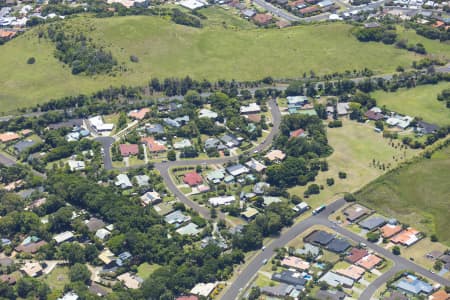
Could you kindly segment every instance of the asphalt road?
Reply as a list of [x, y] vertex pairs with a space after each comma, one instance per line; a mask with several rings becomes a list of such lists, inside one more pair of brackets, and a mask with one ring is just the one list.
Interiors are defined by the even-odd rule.
[[378, 288], [380, 288], [387, 280], [398, 272], [404, 270], [409, 270], [426, 277], [441, 284], [446, 286], [450, 285], [450, 281], [443, 278], [425, 269], [402, 257], [393, 254], [389, 251], [375, 244], [369, 242], [364, 238], [335, 224], [328, 220], [329, 215], [343, 207], [346, 203], [344, 199], [339, 199], [328, 206], [324, 211], [317, 215], [314, 215], [286, 230], [276, 239], [269, 244], [264, 251], [260, 251], [234, 281], [229, 287], [222, 298], [222, 300], [231, 300], [238, 299], [240, 291], [245, 290], [262, 265], [265, 259], [269, 260], [275, 253], [274, 249], [284, 247], [292, 240], [309, 228], [315, 225], [321, 225], [326, 226], [335, 231], [341, 235], [358, 243], [365, 243], [367, 247], [387, 258], [393, 261], [395, 265], [387, 272], [374, 281], [364, 290], [359, 299], [364, 300], [369, 300]]
[[111, 147], [115, 140], [114, 138], [107, 136], [100, 136], [93, 139], [101, 143], [102, 147], [104, 150], [103, 157], [104, 167], [107, 171], [113, 169], [111, 154]]
[[253, 2], [270, 12], [278, 17], [279, 17], [288, 21], [298, 21], [302, 20], [302, 19], [290, 13], [283, 9], [281, 9], [263, 0], [253, 0]]
[[2, 164], [6, 166], [11, 166], [17, 163], [16, 162], [16, 161], [5, 155], [1, 153], [0, 154], [0, 164]]

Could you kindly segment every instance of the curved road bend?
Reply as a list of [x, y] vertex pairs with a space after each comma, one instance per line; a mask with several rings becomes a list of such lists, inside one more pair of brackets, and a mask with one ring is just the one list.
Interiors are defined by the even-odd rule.
[[378, 278], [367, 287], [360, 297], [361, 300], [369, 300], [378, 288], [379, 288], [392, 276], [397, 272], [403, 270], [409, 270], [419, 274], [439, 283], [446, 286], [450, 285], [450, 281], [443, 278], [425, 269], [402, 257], [392, 254], [392, 252], [368, 241], [362, 237], [335, 224], [327, 219], [330, 214], [344, 206], [346, 202], [344, 199], [339, 199], [331, 204], [320, 214], [312, 216], [284, 231], [280, 236], [267, 246], [265, 250], [256, 255], [254, 258], [230, 286], [222, 298], [224, 300], [231, 300], [238, 299], [240, 290], [245, 289], [259, 269], [262, 265], [262, 261], [266, 259], [269, 260], [274, 254], [274, 250], [285, 246], [293, 239], [309, 228], [315, 225], [321, 225], [326, 226], [347, 238], [359, 243], [365, 243], [368, 248], [393, 261], [395, 265], [387, 272]]
[[[175, 167], [179, 167], [195, 165], [210, 164], [223, 164], [228, 162], [237, 160], [237, 155], [228, 157], [213, 159], [201, 159], [183, 160], [160, 163], [155, 163], [154, 166], [160, 173], [168, 189], [184, 204], [198, 212], [201, 216], [207, 219], [210, 219], [210, 212], [209, 208], [200, 205], [196, 202], [191, 200], [181, 192], [173, 181], [170, 175], [170, 168]], [[273, 126], [270, 132], [264, 141], [249, 151], [257, 151], [259, 152], [271, 146], [274, 139], [279, 130], [279, 128], [281, 121], [281, 114], [275, 100], [271, 99], [268, 103], [272, 116], [272, 122]], [[218, 217], [224, 220], [225, 215], [218, 210]]]

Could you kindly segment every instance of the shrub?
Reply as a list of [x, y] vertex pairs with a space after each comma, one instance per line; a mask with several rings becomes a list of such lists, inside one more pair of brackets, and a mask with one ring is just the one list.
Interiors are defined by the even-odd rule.
[[37, 61], [36, 60], [34, 57], [30, 57], [29, 59], [28, 57], [27, 64], [28, 64], [32, 65], [33, 64]]

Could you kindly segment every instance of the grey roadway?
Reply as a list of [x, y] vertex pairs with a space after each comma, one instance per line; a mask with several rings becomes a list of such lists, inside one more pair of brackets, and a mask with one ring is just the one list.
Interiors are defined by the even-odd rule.
[[369, 300], [374, 293], [379, 288], [391, 277], [396, 273], [403, 270], [409, 270], [421, 275], [429, 278], [443, 285], [450, 286], [450, 281], [443, 278], [423, 268], [400, 256], [396, 256], [389, 251], [375, 244], [369, 242], [362, 237], [335, 224], [328, 220], [329, 215], [346, 204], [345, 199], [339, 199], [328, 206], [324, 211], [317, 215], [312, 216], [288, 229], [287, 229], [277, 238], [268, 245], [264, 251], [260, 251], [247, 266], [244, 270], [242, 270], [222, 297], [223, 300], [233, 300], [238, 299], [240, 292], [246, 288], [258, 271], [265, 259], [269, 260], [274, 254], [275, 249], [285, 247], [290, 241], [309, 228], [315, 225], [320, 225], [327, 226], [341, 235], [359, 243], [365, 243], [367, 247], [393, 261], [395, 265], [390, 270], [379, 277], [368, 286], [360, 296], [360, 300]]
[[107, 171], [113, 169], [111, 154], [111, 147], [115, 140], [113, 137], [105, 136], [100, 136], [93, 139], [99, 142], [102, 146], [103, 150], [104, 149], [102, 154], [103, 156], [104, 167]]

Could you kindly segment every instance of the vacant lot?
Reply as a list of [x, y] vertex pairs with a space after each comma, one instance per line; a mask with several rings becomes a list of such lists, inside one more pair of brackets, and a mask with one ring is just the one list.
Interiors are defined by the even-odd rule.
[[[417, 152], [412, 150], [403, 150], [397, 149], [389, 145], [389, 140], [383, 138], [381, 134], [375, 132], [371, 126], [366, 124], [362, 124], [344, 119], [342, 128], [328, 128], [327, 134], [329, 143], [333, 148], [334, 152], [327, 160], [329, 164], [329, 171], [324, 172], [320, 172], [316, 179], [316, 183], [325, 187], [319, 195], [310, 196], [306, 201], [314, 206], [334, 200], [342, 196], [344, 192], [351, 192], [357, 190], [387, 171], [387, 166], [390, 164], [392, 168], [399, 162], [412, 157]], [[289, 191], [302, 197], [306, 187], [297, 186]], [[334, 185], [328, 187], [326, 183], [326, 178], [332, 178], [336, 181]], [[347, 173], [347, 179], [339, 179], [338, 173], [341, 171]], [[385, 171], [381, 170], [384, 163]], [[373, 165], [373, 160], [375, 160], [375, 168]]]
[[438, 101], [437, 96], [443, 89], [450, 88], [450, 82], [442, 82], [435, 85], [425, 85], [410, 89], [401, 89], [393, 93], [389, 93], [381, 91], [374, 92], [373, 95], [379, 106], [386, 106], [387, 108], [400, 113], [423, 118], [426, 121], [440, 125], [450, 125], [450, 109], [446, 108], [444, 101]]
[[445, 149], [435, 153], [431, 159], [424, 159], [410, 164], [381, 177], [367, 186], [357, 194], [358, 199], [363, 203], [381, 212], [388, 216], [392, 216], [397, 218], [401, 221], [423, 230], [429, 234], [436, 233], [440, 240], [445, 244], [450, 245], [450, 221], [449, 217], [450, 197], [449, 173], [450, 167], [450, 146]]
[[[351, 25], [338, 23], [302, 26], [280, 29], [243, 29], [252, 25], [238, 20], [233, 15], [229, 15], [224, 22], [230, 26], [221, 26], [218, 17], [226, 12], [214, 10], [207, 10], [203, 13], [209, 17], [204, 28], [200, 29], [177, 25], [163, 18], [142, 16], [117, 17], [101, 19], [81, 17], [65, 21], [69, 32], [81, 30], [94, 39], [96, 44], [110, 50], [124, 68], [123, 72], [114, 77], [102, 75], [93, 77], [72, 76], [70, 70], [53, 57], [54, 46], [44, 39], [38, 39], [37, 33], [46, 27], [37, 27], [1, 47], [0, 72], [3, 76], [0, 82], [0, 99], [3, 104], [0, 111], [6, 111], [43, 102], [53, 98], [82, 93], [88, 93], [111, 86], [146, 84], [151, 77], [183, 77], [188, 75], [195, 78], [251, 80], [271, 76], [278, 78], [299, 77], [311, 70], [319, 74], [341, 71], [368, 68], [378, 73], [392, 73], [398, 65], [409, 67], [412, 61], [418, 59], [416, 54], [378, 43], [362, 43], [357, 41], [351, 33]], [[36, 62], [33, 66], [25, 63], [29, 57], [36, 57]], [[138, 63], [129, 62], [131, 54], [140, 58]]]

